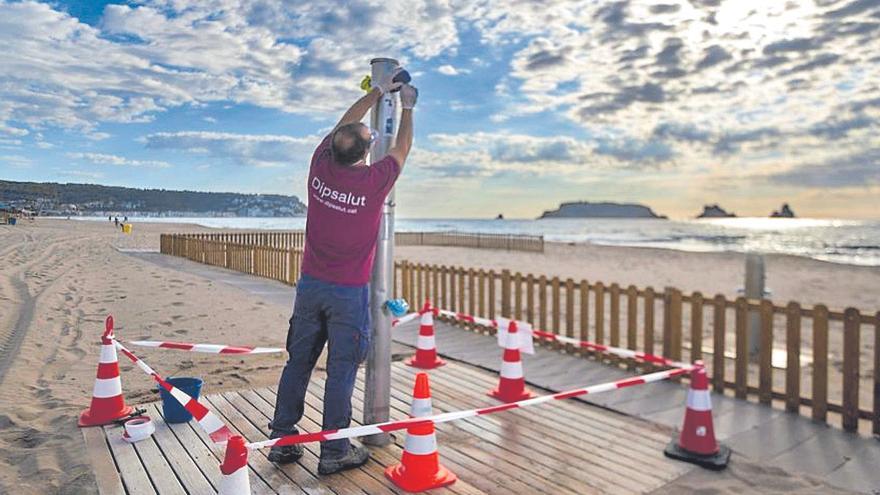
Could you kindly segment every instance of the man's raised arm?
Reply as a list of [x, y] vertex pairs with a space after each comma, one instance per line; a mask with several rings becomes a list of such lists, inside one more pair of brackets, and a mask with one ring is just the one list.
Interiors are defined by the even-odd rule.
[[388, 154], [394, 157], [400, 166], [401, 171], [412, 146], [413, 136], [413, 109], [416, 103], [418, 95], [418, 91], [415, 87], [405, 84], [400, 88], [400, 98], [402, 110], [401, 119], [399, 127], [395, 146], [389, 150]]
[[341, 126], [362, 121], [367, 112], [368, 112], [384, 93], [393, 91], [401, 87], [401, 82], [393, 82], [393, 78], [403, 69], [399, 68], [385, 75], [383, 79], [375, 82], [371, 91], [356, 101], [346, 112], [334, 128], [335, 129]]

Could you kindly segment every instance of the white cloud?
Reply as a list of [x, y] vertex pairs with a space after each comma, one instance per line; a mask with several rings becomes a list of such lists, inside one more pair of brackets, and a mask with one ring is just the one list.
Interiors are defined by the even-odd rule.
[[95, 172], [79, 170], [57, 170], [58, 175], [95, 180], [103, 179], [106, 175], [100, 172]]
[[205, 154], [220, 159], [233, 161], [239, 164], [262, 167], [274, 167], [296, 165], [307, 166], [311, 154], [324, 136], [295, 137], [280, 135], [259, 135], [193, 131], [155, 133], [140, 138], [147, 148], [179, 150], [200, 154]]
[[130, 159], [125, 157], [110, 154], [87, 152], [67, 152], [66, 156], [73, 159], [87, 161], [95, 164], [106, 165], [157, 168], [168, 168], [172, 165], [163, 161]]
[[442, 65], [437, 68], [436, 71], [441, 74], [449, 76], [455, 76], [461, 74], [456, 68], [451, 65], [445, 64], [447, 65]]
[[5, 163], [5, 164], [14, 168], [26, 168], [30, 167], [33, 162], [27, 157], [20, 155], [0, 155], [0, 163]]

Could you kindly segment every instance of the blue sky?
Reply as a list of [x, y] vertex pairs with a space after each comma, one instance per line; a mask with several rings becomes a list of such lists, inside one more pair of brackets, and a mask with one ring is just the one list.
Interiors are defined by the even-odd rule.
[[358, 85], [374, 56], [399, 58], [414, 76], [421, 95], [416, 112], [416, 146], [397, 189], [400, 215], [410, 217], [534, 217], [566, 200], [638, 201], [672, 217], [694, 216], [704, 203], [718, 203], [742, 215], [763, 216], [788, 201], [801, 216], [877, 218], [880, 177], [880, 2], [869, 0], [774, 2], [751, 0], [632, 0], [612, 1], [444, 0], [317, 2], [286, 0], [140, 0], [136, 2], [0, 2], [0, 179], [96, 183], [125, 186], [303, 195], [310, 151], [360, 92]]

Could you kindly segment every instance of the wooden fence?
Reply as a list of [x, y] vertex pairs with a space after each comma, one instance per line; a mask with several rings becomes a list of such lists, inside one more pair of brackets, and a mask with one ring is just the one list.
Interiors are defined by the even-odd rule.
[[[769, 300], [728, 299], [723, 295], [705, 296], [699, 292], [685, 294], [676, 288], [655, 289], [511, 272], [400, 262], [395, 263], [395, 297], [404, 297], [414, 305], [427, 298], [442, 308], [492, 318], [499, 315], [528, 321], [540, 329], [569, 337], [653, 353], [677, 360], [705, 360], [713, 388], [718, 393], [729, 391], [737, 397], [776, 405], [826, 423], [829, 413], [839, 415], [843, 430], [858, 431], [860, 421], [875, 434], [880, 433], [880, 314], [861, 314], [855, 307], [836, 312], [821, 304], [806, 308], [794, 301], [782, 307]], [[294, 285], [300, 274], [302, 252], [298, 249], [218, 241], [166, 234], [161, 235], [161, 252], [272, 279]], [[760, 353], [750, 357], [748, 322], [751, 312], [760, 314]], [[636, 366], [635, 362], [601, 356], [569, 346], [548, 344], [561, 352], [578, 353], [619, 365]], [[453, 322], [488, 334], [494, 330]]]
[[395, 236], [395, 245], [427, 245], [495, 249], [535, 252], [544, 252], [544, 240], [543, 236], [500, 234], [445, 232], [397, 232]]
[[[422, 245], [449, 246], [522, 251], [533, 252], [544, 252], [544, 236], [538, 236], [503, 234], [441, 232], [396, 232], [395, 237], [395, 245]], [[304, 231], [289, 231], [275, 232], [259, 231], [261, 232], [202, 233], [172, 234], [176, 237], [215, 241], [256, 246], [303, 249], [305, 240]]]

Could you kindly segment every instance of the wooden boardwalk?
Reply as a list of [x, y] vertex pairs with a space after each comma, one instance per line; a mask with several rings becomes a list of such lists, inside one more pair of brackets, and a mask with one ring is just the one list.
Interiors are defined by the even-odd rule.
[[[657, 488], [693, 467], [666, 459], [662, 453], [671, 431], [651, 423], [569, 400], [438, 425], [437, 435], [441, 460], [460, 480], [450, 487], [431, 492], [446, 494], [517, 493], [540, 494], [641, 493]], [[195, 423], [168, 425], [163, 422], [160, 403], [148, 404], [147, 411], [158, 427], [153, 438], [131, 445], [121, 440], [121, 426], [82, 429], [102, 494], [215, 494], [220, 477], [219, 466], [224, 451], [213, 444]], [[319, 444], [306, 444], [306, 455], [297, 463], [280, 467], [267, 461], [267, 450], [249, 453], [251, 487], [254, 494], [404, 494], [384, 477], [384, 467], [399, 462], [405, 434], [399, 431], [392, 446], [371, 449], [371, 461], [361, 468], [332, 476], [317, 476]], [[497, 375], [452, 360], [448, 365], [430, 372], [435, 413], [497, 404], [485, 393], [497, 383]], [[203, 401], [234, 430], [250, 441], [266, 440], [275, 399], [274, 389], [263, 388], [207, 395]], [[395, 361], [392, 371], [392, 419], [407, 417], [416, 370]], [[305, 417], [299, 426], [306, 431], [320, 431], [324, 376], [316, 371], [310, 386]], [[354, 419], [362, 418], [364, 372], [360, 374], [353, 401]]]

